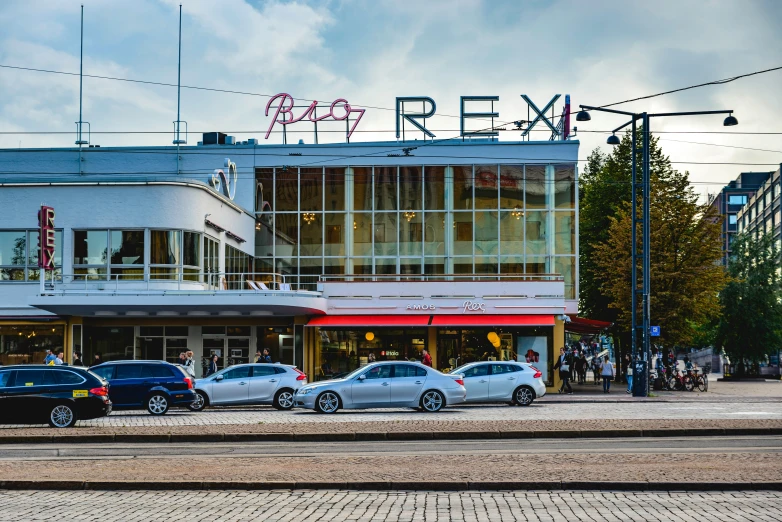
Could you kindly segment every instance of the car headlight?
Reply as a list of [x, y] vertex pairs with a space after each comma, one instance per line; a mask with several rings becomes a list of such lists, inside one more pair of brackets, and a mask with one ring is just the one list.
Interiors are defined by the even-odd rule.
[[298, 392], [298, 394], [303, 395], [307, 395], [314, 391], [313, 390], [312, 388], [307, 388], [309, 389], [300, 389]]

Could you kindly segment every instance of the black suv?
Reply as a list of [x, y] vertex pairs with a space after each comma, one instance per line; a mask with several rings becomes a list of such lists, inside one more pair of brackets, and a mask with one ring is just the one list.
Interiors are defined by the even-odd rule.
[[152, 415], [164, 415], [171, 406], [188, 406], [195, 400], [194, 383], [192, 378], [179, 366], [162, 361], [149, 361], [129, 360], [107, 362], [90, 368], [90, 370], [109, 382], [109, 391], [114, 409], [137, 409], [146, 408]]
[[111, 412], [112, 404], [109, 400], [107, 382], [84, 368], [68, 366], [22, 365], [0, 367], [0, 424], [43, 424], [48, 422], [50, 426], [58, 428], [72, 427], [79, 419], [87, 420], [105, 416]]

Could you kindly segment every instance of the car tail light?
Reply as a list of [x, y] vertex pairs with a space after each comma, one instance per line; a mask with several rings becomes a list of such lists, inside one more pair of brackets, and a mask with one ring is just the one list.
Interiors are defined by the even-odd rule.
[[185, 376], [184, 381], [187, 385], [188, 389], [193, 389], [193, 381], [190, 377], [186, 377]]
[[530, 367], [535, 373], [533, 377], [534, 378], [538, 378], [542, 377], [542, 372], [535, 367], [534, 366], [530, 366]]
[[296, 379], [298, 381], [308, 380], [307, 379], [307, 375], [303, 372], [301, 371], [297, 368], [293, 368], [295, 372], [296, 372], [299, 374]]
[[103, 397], [108, 396], [108, 391], [107, 387], [103, 386], [104, 387], [98, 387], [90, 389], [89, 392], [90, 393], [94, 395]]
[[455, 379], [455, 382], [460, 385], [463, 386], [464, 386], [464, 380], [460, 378], [459, 379]]

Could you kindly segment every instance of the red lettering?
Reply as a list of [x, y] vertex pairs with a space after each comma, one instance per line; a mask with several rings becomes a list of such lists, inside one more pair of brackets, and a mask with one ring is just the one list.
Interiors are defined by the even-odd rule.
[[[316, 109], [318, 104], [317, 100], [313, 101], [298, 118], [293, 115], [294, 101], [291, 95], [283, 92], [272, 97], [267, 104], [265, 114], [267, 117], [273, 104], [276, 100], [280, 100], [266, 134], [265, 139], [269, 138], [275, 124], [287, 125], [298, 122], [306, 118], [313, 123], [324, 120], [330, 117], [336, 121], [345, 121], [353, 112], [358, 114], [347, 134], [349, 139], [365, 112], [365, 109], [358, 109], [352, 108], [347, 100], [341, 98], [335, 100], [331, 103], [329, 112], [319, 117], [315, 116]], [[344, 111], [344, 115], [336, 116], [334, 112], [335, 107], [341, 103]], [[284, 116], [290, 114], [290, 120]], [[282, 113], [283, 119], [278, 119]]]

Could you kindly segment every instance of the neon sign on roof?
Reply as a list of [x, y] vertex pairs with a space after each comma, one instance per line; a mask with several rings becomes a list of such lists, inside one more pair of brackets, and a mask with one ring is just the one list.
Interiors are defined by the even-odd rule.
[[[294, 105], [294, 100], [292, 96], [286, 93], [281, 93], [272, 97], [266, 105], [265, 115], [268, 116], [274, 102], [279, 100], [272, 120], [264, 139], [268, 139], [275, 124], [278, 123], [284, 126], [299, 122], [306, 118], [309, 121], [314, 123], [330, 118], [335, 121], [341, 121], [348, 120], [351, 114], [355, 113], [358, 115], [346, 134], [349, 139], [365, 112], [365, 109], [357, 109], [352, 107], [346, 99], [342, 98], [338, 98], [331, 103], [327, 114], [320, 116], [316, 116], [316, 112], [318, 101], [314, 101], [296, 118], [293, 113]], [[282, 120], [278, 118], [282, 115]]]

